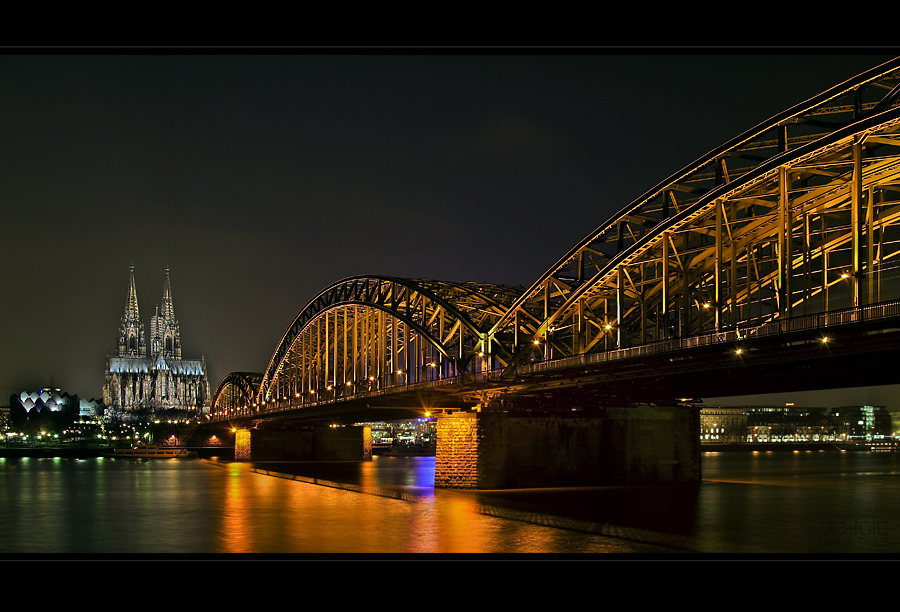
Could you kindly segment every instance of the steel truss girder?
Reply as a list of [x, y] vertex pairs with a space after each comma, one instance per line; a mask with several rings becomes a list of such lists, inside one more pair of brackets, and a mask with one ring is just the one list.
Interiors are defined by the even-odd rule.
[[[288, 328], [257, 385], [256, 401], [281, 401], [324, 389], [337, 399], [339, 382], [350, 388], [377, 372], [378, 384], [396, 384], [387, 369], [415, 362], [417, 375], [430, 371], [425, 359], [437, 359], [443, 368], [438, 376], [461, 375], [512, 366], [527, 360], [584, 355], [667, 339], [722, 332], [738, 336], [777, 319], [863, 306], [900, 297], [900, 150], [900, 61], [899, 57], [836, 86], [757, 125], [670, 176], [617, 213], [570, 250], [528, 288], [371, 276], [352, 277], [331, 285], [310, 301]], [[225, 378], [216, 394], [246, 400], [246, 384]]]
[[316, 402], [326, 393], [331, 397], [403, 384], [411, 384], [436, 376], [442, 378], [491, 368], [490, 360], [472, 358], [487, 353], [486, 332], [506, 311], [522, 289], [478, 283], [457, 283], [383, 276], [359, 276], [341, 280], [320, 292], [301, 311], [289, 327], [276, 349], [260, 384], [258, 402], [286, 401]]
[[[798, 297], [790, 293], [790, 280], [803, 260], [792, 250], [798, 231], [793, 209], [804, 206], [804, 219], [808, 220], [811, 207], [838, 213], [841, 200], [832, 198], [826, 207], [824, 194], [851, 180], [852, 162], [847, 143], [865, 138], [864, 151], [875, 156], [881, 147], [892, 159], [897, 153], [893, 124], [900, 72], [900, 57], [841, 84], [756, 126], [668, 178], [592, 232], [526, 290], [491, 331], [494, 347], [519, 356], [512, 363], [529, 358], [538, 343], [545, 358], [567, 356], [650, 341], [655, 337], [691, 334], [724, 322], [724, 290], [735, 291], [735, 283], [727, 280], [750, 276], [756, 285], [741, 295], [746, 302], [758, 298], [760, 290], [771, 284], [769, 267], [778, 266], [775, 280], [779, 306], [770, 313], [749, 318], [744, 323], [785, 315]], [[857, 182], [857, 193], [879, 192], [881, 198], [892, 198], [892, 172], [866, 163]], [[886, 204], [871, 207], [867, 249], [873, 250], [875, 238], [894, 223]], [[831, 236], [828, 248], [807, 249], [806, 265], [812, 256], [833, 257], [842, 241]], [[687, 315], [691, 306], [711, 312], [705, 324]], [[804, 189], [817, 189], [816, 197], [809, 193], [802, 205], [800, 192]], [[759, 187], [779, 185], [776, 193]], [[730, 295], [732, 311], [737, 304], [736, 295]], [[772, 179], [786, 172], [782, 184]], [[854, 216], [858, 231], [862, 216]]]
[[238, 372], [232, 372], [225, 376], [216, 389], [211, 404], [211, 413], [225, 417], [244, 416], [250, 414], [251, 408], [255, 402], [262, 377], [262, 373]]
[[[845, 264], [856, 284], [851, 305], [859, 305], [858, 278], [898, 254], [897, 245], [886, 244], [883, 237], [897, 235], [898, 203], [895, 185], [900, 178], [900, 158], [862, 160], [857, 141], [863, 137], [856, 133], [848, 137], [836, 133], [832, 139], [843, 142], [843, 157], [838, 145], [818, 150], [821, 155], [830, 157], [834, 168], [852, 164], [844, 173], [837, 172], [829, 183], [794, 190], [793, 185], [803, 181], [803, 164], [814, 157], [802, 148], [758, 168], [743, 187], [729, 183], [730, 193], [718, 190], [675, 217], [616, 258], [590, 282], [580, 287], [544, 322], [548, 329], [564, 327], [576, 317], [575, 306], [581, 299], [593, 311], [601, 298], [616, 305], [615, 348], [663, 339], [672, 335], [669, 329], [657, 329], [655, 334], [646, 330], [648, 311], [666, 315], [664, 295], [671, 302], [681, 301], [678, 335], [692, 335], [739, 325], [753, 326], [790, 314], [797, 305], [827, 311], [828, 304], [811, 305], [810, 300], [835, 284], [834, 279], [799, 293], [791, 282], [810, 281], [809, 265], [849, 245], [857, 256]], [[735, 311], [749, 302], [769, 300], [769, 310], [755, 316], [735, 315]], [[845, 216], [848, 222], [829, 225], [824, 230], [810, 231], [807, 222], [822, 222], [826, 215]], [[894, 109], [882, 127], [896, 131], [900, 109]], [[879, 297], [884, 296], [883, 282], [869, 282], [873, 302], [877, 285]], [[859, 244], [866, 243], [879, 257], [862, 257]], [[871, 203], [864, 223], [859, 200], [863, 196]], [[556, 354], [569, 356], [559, 341]], [[820, 262], [823, 275], [834, 267]], [[759, 295], [770, 286], [771, 298]], [[689, 293], [678, 294], [678, 287], [688, 287]], [[859, 157], [857, 169], [848, 159]], [[697, 310], [690, 318], [684, 309]], [[800, 162], [792, 167], [790, 157]], [[674, 296], [667, 285], [676, 287]], [[704, 321], [702, 309], [709, 309]], [[759, 246], [769, 253], [759, 254]], [[748, 215], [749, 206], [757, 212]]]

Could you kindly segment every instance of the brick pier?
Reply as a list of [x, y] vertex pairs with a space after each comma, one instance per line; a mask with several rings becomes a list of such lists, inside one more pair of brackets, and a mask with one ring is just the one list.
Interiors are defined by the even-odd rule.
[[700, 482], [699, 413], [695, 408], [678, 407], [638, 406], [623, 408], [605, 408], [590, 416], [515, 416], [494, 412], [460, 412], [439, 417], [437, 431], [437, 448], [435, 487], [453, 489], [487, 489], [685, 482]]

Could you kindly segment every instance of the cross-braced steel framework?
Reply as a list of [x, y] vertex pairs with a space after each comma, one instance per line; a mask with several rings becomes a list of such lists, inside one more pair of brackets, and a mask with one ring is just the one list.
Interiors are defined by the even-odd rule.
[[261, 406], [275, 403], [301, 405], [349, 397], [385, 388], [460, 377], [466, 374], [476, 374], [489, 369], [486, 333], [506, 311], [523, 289], [480, 283], [455, 283], [418, 279], [370, 276], [360, 276], [341, 280], [322, 291], [304, 307], [285, 333], [260, 381], [256, 401]]
[[591, 233], [528, 288], [490, 332], [503, 353], [518, 355], [507, 366], [523, 361], [539, 344], [547, 360], [738, 328], [753, 328], [775, 319], [877, 302], [897, 296], [897, 256], [900, 252], [900, 185], [900, 109], [897, 105], [900, 64], [897, 59], [850, 80], [751, 129], [662, 182]]
[[368, 276], [340, 280], [310, 301], [286, 331], [259, 383], [256, 402], [305, 405], [390, 387], [516, 370], [519, 364], [568, 358], [726, 331], [748, 334], [774, 321], [900, 299], [900, 61], [899, 57], [847, 81], [756, 126], [679, 171], [625, 207], [581, 241], [528, 288]]
[[259, 387], [262, 377], [260, 373], [240, 372], [233, 372], [224, 377], [215, 392], [213, 401], [214, 411], [225, 418], [230, 417], [249, 414], [252, 408], [256, 404]]

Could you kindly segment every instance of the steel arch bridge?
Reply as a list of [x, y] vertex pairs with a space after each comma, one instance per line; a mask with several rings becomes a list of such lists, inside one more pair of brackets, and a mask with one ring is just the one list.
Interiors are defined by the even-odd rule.
[[213, 396], [213, 405], [217, 407], [218, 412], [224, 415], [233, 415], [248, 412], [250, 408], [257, 404], [257, 395], [262, 376], [258, 373], [244, 372], [233, 372], [225, 376], [218, 386]]
[[541, 342], [546, 359], [588, 353], [731, 328], [757, 326], [777, 318], [869, 303], [897, 296], [896, 277], [898, 190], [900, 108], [896, 106], [899, 65], [897, 59], [865, 73], [772, 118], [719, 147], [654, 187], [581, 241], [525, 291], [490, 333], [495, 339], [506, 333], [508, 351], [518, 353], [524, 342]]
[[459, 283], [380, 276], [358, 276], [341, 280], [324, 289], [303, 308], [282, 337], [265, 371], [253, 377], [254, 389], [250, 391], [248, 374], [229, 375], [220, 385], [214, 398], [214, 413], [247, 415], [274, 407], [295, 408], [336, 401], [382, 395], [386, 389], [400, 390], [427, 382], [435, 386], [444, 381], [454, 382], [489, 372], [488, 332], [524, 289], [483, 283]]
[[304, 308], [285, 333], [261, 379], [255, 399], [261, 403], [295, 399], [314, 403], [325, 392], [333, 399], [366, 390], [472, 376], [510, 376], [535, 367], [536, 358], [544, 364], [717, 334], [746, 338], [775, 323], [900, 300], [900, 61], [898, 57], [781, 113], [734, 138], [655, 186], [585, 237], [528, 288], [375, 277], [346, 278], [323, 291]]

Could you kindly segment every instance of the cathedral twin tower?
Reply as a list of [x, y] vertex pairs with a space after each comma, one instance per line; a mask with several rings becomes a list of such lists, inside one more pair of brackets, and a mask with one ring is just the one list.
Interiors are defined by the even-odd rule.
[[149, 349], [139, 311], [133, 265], [130, 268], [130, 279], [124, 314], [120, 324], [117, 355], [107, 358], [106, 380], [103, 391], [103, 400], [106, 406], [118, 408], [128, 412], [140, 410], [156, 411], [174, 409], [198, 412], [209, 406], [210, 396], [205, 359], [197, 360], [182, 360], [179, 323], [175, 317], [168, 268], [166, 272], [161, 312], [159, 306], [150, 321]]

